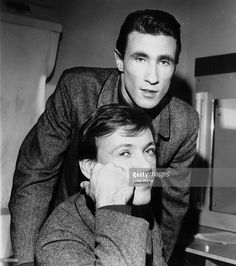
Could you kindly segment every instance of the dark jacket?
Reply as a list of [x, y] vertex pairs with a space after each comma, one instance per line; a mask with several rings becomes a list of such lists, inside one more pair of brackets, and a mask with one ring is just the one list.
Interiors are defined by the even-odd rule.
[[[36, 244], [36, 257], [37, 265], [58, 266], [96, 265], [109, 266], [166, 266], [163, 256], [161, 235], [160, 230], [156, 222], [150, 223], [151, 213], [142, 217], [138, 217], [125, 212], [118, 211], [114, 209], [103, 207], [95, 211], [86, 203], [90, 201], [82, 194], [78, 193], [59, 205], [51, 214], [40, 232], [38, 240]], [[146, 208], [146, 213], [148, 210], [148, 205], [140, 208]], [[113, 208], [118, 206], [108, 206]]]
[[[11, 235], [13, 251], [20, 263], [33, 261], [35, 241], [40, 228], [51, 211], [57, 204], [77, 192], [82, 179], [77, 160], [78, 140], [78, 131], [80, 127], [92, 111], [102, 105], [119, 102], [118, 91], [120, 76], [116, 69], [88, 68], [74, 68], [64, 72], [60, 79], [55, 91], [47, 101], [45, 112], [41, 115], [38, 121], [26, 137], [21, 147], [17, 161], [9, 207], [11, 215]], [[163, 237], [165, 256], [167, 260], [170, 256], [179, 232], [180, 226], [188, 207], [189, 199], [189, 193], [190, 173], [186, 170], [194, 159], [198, 125], [198, 116], [196, 111], [188, 104], [177, 98], [167, 96], [161, 107], [161, 112], [153, 116], [153, 124], [156, 133], [157, 151], [157, 165], [172, 173], [168, 178], [160, 178], [153, 189], [152, 202], [153, 208], [160, 223]]]

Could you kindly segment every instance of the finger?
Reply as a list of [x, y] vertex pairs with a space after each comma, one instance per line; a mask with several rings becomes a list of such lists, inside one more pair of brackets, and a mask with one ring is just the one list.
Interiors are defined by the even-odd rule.
[[120, 169], [123, 173], [123, 175], [126, 175], [124, 176], [129, 177], [130, 173], [130, 168], [126, 166], [128, 165], [124, 164], [124, 166], [122, 163], [116, 164], [118, 163], [113, 163], [113, 167]]
[[130, 169], [126, 166], [121, 165], [123, 164], [115, 164], [114, 162], [113, 167], [114, 167], [120, 171], [120, 176], [119, 174], [120, 179], [123, 179], [126, 184], [129, 184], [130, 182]]
[[93, 199], [94, 199], [93, 195], [92, 195], [90, 186], [90, 182], [86, 181], [85, 181], [80, 184], [80, 185], [83, 190], [84, 188], [84, 190], [86, 194], [87, 195], [91, 197]]
[[113, 167], [118, 168], [124, 171], [126, 171], [126, 169], [123, 165], [122, 167], [122, 164], [118, 164], [114, 162], [115, 163], [110, 163]]

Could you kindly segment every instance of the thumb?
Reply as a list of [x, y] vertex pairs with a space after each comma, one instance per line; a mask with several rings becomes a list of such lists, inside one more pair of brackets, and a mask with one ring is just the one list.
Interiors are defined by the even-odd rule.
[[90, 182], [88, 181], [84, 181], [80, 183], [80, 187], [86, 191], [88, 189], [89, 185]]
[[85, 190], [86, 195], [89, 196], [95, 201], [95, 199], [92, 193], [91, 194], [90, 182], [88, 181], [83, 181], [82, 183], [81, 181], [80, 187]]

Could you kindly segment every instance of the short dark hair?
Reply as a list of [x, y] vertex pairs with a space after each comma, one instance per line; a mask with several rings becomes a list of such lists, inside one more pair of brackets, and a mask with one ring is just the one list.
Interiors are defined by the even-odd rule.
[[150, 129], [154, 138], [154, 132], [151, 119], [142, 109], [136, 108], [129, 106], [122, 106], [118, 104], [108, 104], [110, 105], [105, 105], [99, 108], [93, 112], [82, 126], [79, 131], [79, 141], [78, 148], [79, 146], [78, 155], [78, 160], [88, 159], [93, 160], [97, 160], [97, 153], [96, 138], [109, 135], [113, 133], [121, 127], [123, 127], [126, 135], [131, 136], [137, 135], [146, 129]]
[[121, 27], [119, 35], [116, 44], [116, 49], [118, 50], [122, 57], [124, 57], [127, 44], [128, 36], [131, 32], [136, 31], [142, 33], [150, 34], [155, 35], [164, 35], [173, 37], [176, 41], [177, 48], [176, 49], [175, 62], [178, 63], [180, 51], [181, 51], [180, 25], [177, 21], [174, 16], [164, 11], [160, 10], [138, 10], [128, 15]]

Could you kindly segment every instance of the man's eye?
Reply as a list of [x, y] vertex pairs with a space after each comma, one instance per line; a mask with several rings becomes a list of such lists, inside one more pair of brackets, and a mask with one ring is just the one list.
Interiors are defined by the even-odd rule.
[[170, 62], [166, 60], [161, 60], [163, 61], [160, 61], [162, 65], [166, 66], [170, 65]]
[[146, 150], [145, 153], [146, 153], [153, 156], [154, 154], [155, 156], [155, 151], [156, 153], [155, 148], [150, 148]]
[[130, 152], [126, 151], [122, 152], [118, 155], [122, 157], [126, 157], [130, 156]]
[[145, 62], [145, 58], [141, 57], [137, 57], [136, 60], [138, 62]]

